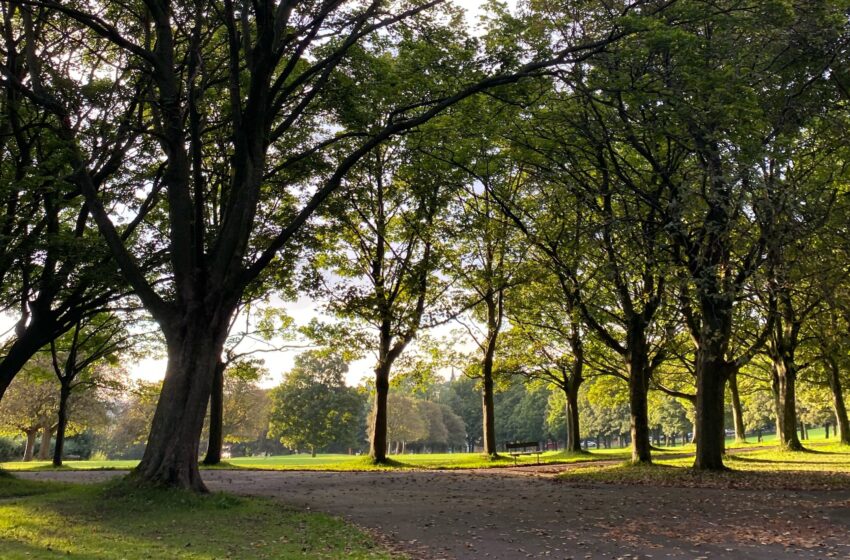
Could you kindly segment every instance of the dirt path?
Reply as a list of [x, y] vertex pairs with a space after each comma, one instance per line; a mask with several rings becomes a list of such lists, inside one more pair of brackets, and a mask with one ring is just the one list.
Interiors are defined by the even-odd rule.
[[[524, 471], [495, 469], [491, 471], [379, 472], [343, 473], [280, 471], [204, 471], [204, 477], [211, 489], [246, 495], [270, 496], [297, 507], [332, 513], [387, 537], [390, 542], [422, 559], [510, 559], [533, 558], [583, 559], [658, 559], [662, 558], [767, 560], [781, 558], [813, 559], [850, 558], [850, 490], [839, 492], [748, 491], [705, 489], [602, 486], [577, 486], [538, 476], [516, 476]], [[123, 473], [111, 471], [22, 472], [21, 477], [84, 482], [102, 480]]]

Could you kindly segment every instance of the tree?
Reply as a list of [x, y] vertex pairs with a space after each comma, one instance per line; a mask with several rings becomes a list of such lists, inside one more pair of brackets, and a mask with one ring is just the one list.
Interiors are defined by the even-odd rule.
[[485, 455], [497, 455], [494, 404], [494, 364], [497, 358], [500, 337], [505, 321], [506, 297], [512, 286], [519, 281], [514, 276], [523, 257], [519, 233], [501, 214], [493, 194], [512, 201], [520, 175], [501, 149], [493, 148], [500, 143], [497, 124], [504, 116], [504, 106], [486, 102], [475, 104], [472, 100], [459, 107], [453, 119], [453, 136], [450, 142], [439, 142], [429, 153], [463, 171], [469, 183], [458, 190], [449, 207], [446, 229], [454, 242], [446, 250], [444, 272], [457, 281], [459, 290], [457, 306], [461, 311], [455, 319], [461, 323], [476, 346], [480, 356], [479, 366], [465, 371], [481, 381], [482, 439]]
[[761, 390], [755, 391], [745, 398], [743, 409], [743, 423], [756, 433], [758, 442], [762, 442], [762, 432], [770, 428], [772, 423], [775, 419], [775, 409], [773, 397], [768, 389], [764, 388]]
[[295, 450], [309, 449], [314, 457], [317, 451], [334, 442], [347, 442], [354, 438], [361, 420], [361, 401], [357, 390], [345, 386], [344, 376], [349, 367], [337, 352], [310, 350], [299, 355], [293, 368], [286, 376], [282, 384], [272, 390], [269, 420], [269, 437], [277, 438], [286, 446]]
[[87, 392], [102, 390], [120, 390], [122, 386], [121, 372], [119, 368], [119, 354], [129, 349], [131, 339], [124, 317], [104, 313], [78, 322], [69, 333], [50, 342], [50, 349], [52, 368], [60, 384], [56, 428], [56, 438], [53, 455], [53, 466], [61, 466], [66, 432], [69, 420], [69, 401], [74, 393]]
[[[34, 458], [37, 433], [42, 432], [42, 451], [46, 460], [57, 410], [57, 396], [47, 371], [34, 368], [19, 375], [9, 389], [6, 396], [0, 405], [0, 419], [5, 433], [23, 433], [26, 439], [23, 461], [30, 461]], [[46, 437], [47, 446], [43, 445]]]
[[[421, 39], [428, 45], [431, 34], [453, 23], [437, 1], [388, 5], [378, 0], [354, 6], [339, 3], [213, 2], [176, 3], [169, 0], [149, 0], [135, 10], [116, 0], [81, 6], [50, 0], [31, 0], [24, 4], [22, 24], [12, 23], [16, 36], [28, 34], [27, 49], [34, 63], [23, 76], [4, 71], [4, 88], [18, 91], [48, 113], [69, 155], [72, 182], [86, 197], [86, 206], [127, 282], [162, 329], [168, 352], [166, 375], [145, 454], [134, 475], [141, 482], [205, 490], [197, 465], [199, 440], [217, 366], [230, 321], [245, 289], [270, 267], [290, 268], [294, 241], [315, 212], [341, 185], [346, 174], [385, 140], [419, 126], [452, 105], [485, 89], [516, 81], [543, 68], [580, 59], [626, 32], [615, 25], [596, 30], [586, 45], [572, 39], [556, 41], [557, 49], [504, 73], [483, 78], [474, 71], [471, 48], [437, 52], [431, 59], [458, 68], [433, 89], [407, 81], [396, 89], [390, 118], [356, 128], [341, 127], [340, 111], [348, 106], [333, 103], [333, 78], [350, 70], [355, 55], [388, 44], [397, 52]], [[89, 114], [91, 77], [106, 75], [104, 89], [122, 93], [114, 109], [104, 112], [116, 133], [90, 141], [74, 126]], [[140, 181], [117, 213], [110, 203], [126, 183], [105, 180], [91, 164], [98, 161], [90, 148], [107, 145], [120, 147], [109, 161], [128, 177], [141, 161], [155, 170], [156, 181]], [[149, 214], [165, 264], [154, 272], [149, 265], [148, 237], [128, 235], [129, 226], [144, 222]], [[50, 50], [54, 44], [74, 44], [79, 51], [78, 64], [70, 67]], [[60, 38], [31, 33], [36, 29], [56, 30]], [[365, 86], [359, 93], [368, 101], [371, 92]], [[417, 78], [428, 74], [416, 67]], [[455, 34], [461, 22], [454, 16]]]
[[438, 216], [445, 206], [453, 181], [450, 170], [417, 156], [413, 150], [418, 139], [413, 135], [404, 142], [394, 142], [374, 151], [350, 176], [350, 196], [341, 207], [333, 208], [329, 229], [336, 235], [328, 235], [329, 246], [319, 258], [320, 266], [339, 280], [325, 283], [322, 293], [331, 298], [330, 309], [344, 319], [361, 321], [369, 327], [368, 341], [375, 354], [375, 397], [370, 450], [370, 457], [379, 462], [386, 460], [387, 445], [385, 424], [388, 413], [387, 395], [393, 366], [427, 321], [426, 310], [433, 307], [442, 291], [436, 273], [441, 257], [436, 231]]
[[230, 443], [253, 442], [265, 436], [269, 430], [269, 413], [271, 404], [269, 391], [260, 387], [258, 383], [266, 374], [265, 369], [258, 364], [251, 361], [239, 361], [229, 368], [223, 384], [221, 438], [223, 442]]
[[[15, 379], [8, 391], [8, 397], [0, 405], [0, 430], [9, 433], [23, 433], [26, 439], [24, 461], [31, 461], [35, 455], [36, 436], [41, 432], [41, 437], [37, 456], [38, 460], [48, 460], [50, 456], [50, 448], [52, 437], [58, 426], [57, 420], [60, 404], [60, 400], [49, 359], [45, 355], [29, 363]], [[81, 431], [85, 428], [106, 423], [107, 408], [104, 394], [96, 390], [80, 391], [72, 395], [66, 402], [67, 417], [73, 420], [66, 424], [69, 430]]]
[[476, 386], [476, 380], [465, 375], [455, 376], [453, 373], [444, 390], [440, 392], [438, 400], [448, 406], [461, 420], [465, 428], [465, 432], [467, 451], [472, 452], [479, 441], [483, 432], [480, 396], [479, 391]]
[[584, 334], [578, 312], [571, 299], [564, 299], [560, 290], [551, 288], [558, 283], [553, 277], [544, 273], [532, 276], [537, 280], [515, 288], [516, 304], [511, 305], [508, 313], [513, 327], [506, 335], [504, 344], [506, 357], [501, 366], [506, 371], [550, 384], [564, 394], [565, 450], [569, 452], [581, 452], [580, 414], [578, 408], [578, 397], [580, 388], [585, 379], [586, 360]]
[[127, 390], [122, 400], [118, 402], [111, 414], [112, 420], [106, 433], [105, 442], [105, 451], [110, 458], [133, 459], [140, 459], [143, 453], [162, 386], [162, 382], [148, 382], [137, 379]]
[[[234, 313], [222, 356], [216, 366], [210, 398], [207, 448], [203, 463], [207, 465], [215, 465], [220, 463], [227, 430], [225, 424], [238, 425], [246, 420], [246, 416], [241, 409], [226, 406], [226, 392], [230, 390], [240, 394], [253, 388], [253, 383], [266, 373], [257, 356], [262, 353], [280, 351], [300, 346], [291, 343], [295, 337], [292, 317], [258, 299], [249, 303], [240, 303], [238, 310]], [[265, 407], [251, 409], [254, 421]], [[263, 400], [264, 396], [254, 392], [255, 399]], [[228, 383], [229, 376], [234, 376], [235, 383]], [[228, 418], [226, 413], [235, 414], [235, 419]]]
[[[119, 299], [126, 289], [99, 238], [80, 190], [68, 176], [73, 170], [69, 163], [71, 156], [48, 113], [24, 91], [10, 85], [23, 80], [40, 65], [39, 55], [62, 59], [63, 72], [72, 65], [72, 47], [66, 43], [54, 43], [48, 52], [39, 53], [37, 42], [41, 33], [51, 42], [56, 38], [27, 7], [18, 2], [7, 2], [2, 6], [3, 46], [2, 83], [5, 92], [0, 105], [0, 236], [0, 310], [15, 317], [13, 335], [0, 342], [0, 401], [15, 377], [28, 361], [53, 340]], [[107, 137], [116, 132], [106, 115], [122, 92], [105, 88], [101, 82], [93, 80], [89, 88], [87, 118], [75, 123], [83, 137], [99, 133]], [[98, 182], [114, 179], [117, 159], [124, 145], [107, 141], [92, 147], [92, 170]], [[37, 78], [30, 86], [40, 90], [43, 85]], [[135, 226], [131, 224], [126, 227], [126, 235], [133, 235]]]
[[[650, 16], [660, 24], [655, 30], [620, 43], [604, 56], [618, 72], [613, 90], [629, 102], [615, 104], [627, 133], [624, 139], [634, 155], [652, 169], [654, 178], [665, 187], [665, 196], [654, 206], [670, 247], [681, 294], [681, 308], [695, 343], [696, 405], [697, 416], [695, 468], [721, 470], [725, 435], [723, 423], [725, 386], [731, 372], [750, 360], [765, 340], [761, 336], [733, 355], [729, 343], [735, 329], [734, 314], [749, 282], [765, 260], [766, 239], [753, 212], [766, 188], [766, 178], [758, 171], [760, 162], [777, 154], [787, 138], [812, 116], [806, 95], [819, 79], [841, 32], [837, 5], [789, 6], [760, 5], [755, 11], [739, 12], [729, 3], [678, 2], [662, 14]], [[831, 23], [810, 37], [824, 16]], [[801, 52], [799, 45], [815, 43], [818, 47]], [[795, 112], [793, 127], [788, 119], [789, 110]], [[819, 76], [810, 80], [801, 76]]]
[[815, 357], [822, 369], [830, 390], [835, 418], [836, 434], [840, 443], [850, 446], [850, 425], [844, 395], [844, 389], [847, 385], [846, 374], [850, 362], [848, 354], [845, 349], [850, 329], [842, 322], [839, 311], [834, 304], [834, 300], [829, 302], [828, 308], [821, 313], [810, 323], [810, 328], [813, 333], [815, 348]]

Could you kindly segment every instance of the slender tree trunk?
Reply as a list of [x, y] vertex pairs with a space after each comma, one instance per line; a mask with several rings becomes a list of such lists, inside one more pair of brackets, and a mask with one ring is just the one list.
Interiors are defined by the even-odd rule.
[[743, 420], [743, 413], [737, 380], [737, 371], [731, 371], [728, 382], [731, 398], [731, 403], [735, 436], [735, 442], [741, 443], [746, 441], [745, 426]]
[[34, 452], [35, 446], [36, 436], [38, 432], [38, 428], [30, 428], [24, 431], [26, 438], [25, 448], [23, 457], [23, 461], [28, 462], [32, 461], [34, 457]]
[[168, 364], [161, 394], [153, 420], [149, 438], [144, 455], [133, 476], [146, 485], [186, 488], [205, 493], [206, 488], [201, 478], [198, 463], [200, 438], [214, 380], [216, 367], [222, 352], [229, 316], [222, 315], [217, 322], [199, 318], [178, 328], [165, 329], [168, 354]]
[[495, 433], [494, 394], [494, 381], [492, 376], [492, 372], [485, 372], [482, 384], [482, 419], [484, 454], [491, 456], [495, 456], [497, 452]]
[[216, 465], [220, 463], [221, 459], [223, 444], [223, 407], [224, 377], [225, 363], [219, 358], [215, 369], [212, 390], [210, 397], [209, 410], [209, 440], [206, 455], [203, 461], [204, 465]]
[[389, 369], [384, 360], [379, 360], [379, 364], [375, 371], [376, 377], [376, 391], [374, 409], [374, 422], [370, 445], [370, 455], [373, 460], [377, 462], [385, 462], [387, 458], [387, 424], [388, 412], [387, 407], [389, 387]]
[[840, 443], [850, 445], [850, 424], [843, 394], [843, 390], [840, 377], [840, 371], [837, 364], [834, 359], [830, 358], [827, 360], [828, 368], [829, 383], [833, 399], [833, 407], [836, 419], [836, 434]]
[[780, 354], [774, 357], [773, 364], [774, 385], [776, 393], [775, 398], [777, 406], [777, 426], [779, 430], [777, 434], [779, 443], [782, 448], [790, 450], [802, 450], [803, 448], [797, 433], [796, 396], [795, 384], [796, 380], [796, 366]]
[[315, 446], [311, 446], [311, 457], [314, 458], [318, 455], [317, 454], [316, 451]]
[[50, 458], [50, 444], [52, 439], [53, 431], [52, 423], [47, 419], [42, 426], [41, 431], [41, 439], [38, 454], [38, 460], [45, 461]]
[[485, 299], [487, 307], [487, 323], [488, 327], [486, 344], [482, 364], [483, 385], [482, 390], [482, 421], [484, 453], [490, 456], [497, 456], [495, 432], [494, 389], [493, 368], [499, 332], [501, 324], [501, 294], [489, 290]]
[[566, 397], [566, 408], [567, 432], [565, 452], [581, 452], [581, 440], [578, 404], [578, 386], [574, 386], [565, 391]]
[[53, 456], [53, 465], [58, 467], [62, 465], [62, 461], [68, 416], [68, 402], [71, 392], [70, 386], [63, 384], [60, 390], [60, 394], [58, 418], [56, 432], [56, 438]]

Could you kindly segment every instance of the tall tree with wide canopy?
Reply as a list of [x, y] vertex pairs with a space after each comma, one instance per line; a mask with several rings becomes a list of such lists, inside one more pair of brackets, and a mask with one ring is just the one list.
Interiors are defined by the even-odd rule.
[[454, 123], [461, 131], [455, 144], [438, 149], [434, 156], [465, 172], [467, 182], [449, 206], [447, 229], [453, 242], [446, 252], [444, 272], [455, 280], [458, 293], [456, 306], [461, 313], [454, 319], [462, 324], [477, 348], [480, 357], [477, 367], [467, 368], [466, 373], [481, 380], [482, 440], [485, 454], [494, 457], [497, 453], [494, 402], [495, 370], [499, 341], [505, 322], [506, 299], [511, 288], [518, 283], [519, 265], [523, 259], [521, 235], [501, 213], [492, 192], [507, 201], [513, 198], [521, 172], [494, 146], [499, 140], [497, 135], [489, 134], [497, 120], [504, 116], [497, 105], [483, 104], [474, 108], [468, 107]]
[[[398, 87], [395, 109], [383, 120], [361, 129], [341, 129], [329, 100], [331, 77], [344, 72], [354, 51], [397, 41], [404, 31], [413, 40], [428, 40], [428, 35], [451, 21], [439, 7], [442, 1], [418, 2], [263, 1], [201, 0], [180, 3], [167, 0], [76, 2], [29, 0], [19, 3], [38, 26], [51, 21], [80, 52], [79, 64], [72, 69], [62, 67], [45, 40], [31, 46], [30, 52], [39, 62], [23, 77], [4, 74], [7, 84], [55, 115], [61, 140], [68, 146], [73, 177], [122, 273], [163, 331], [169, 356], [165, 379], [144, 457], [134, 474], [143, 483], [205, 489], [197, 465], [198, 446], [206, 407], [230, 319], [244, 291], [268, 267], [287, 261], [278, 257], [316, 211], [340, 186], [344, 175], [379, 144], [425, 122], [456, 102], [487, 88], [516, 81], [543, 68], [581, 59], [626, 32], [616, 24], [592, 31], [584, 43], [571, 34], [549, 41], [546, 55], [527, 64], [489, 65], [498, 72], [490, 78], [475, 75], [473, 61], [462, 52], [441, 52], [429, 62], [458, 65], [451, 78], [433, 88]], [[162, 162], [159, 182], [132, 182], [132, 191], [143, 197], [115, 209], [103, 195], [125, 186], [121, 181], [98, 181], [91, 149], [105, 141], [85, 142], [74, 127], [81, 111], [72, 99], [88, 101], [87, 88], [93, 76], [101, 75], [130, 90], [122, 106], [140, 108], [110, 112], [124, 132], [109, 141], [122, 146], [143, 132], [119, 162], [122, 171], [132, 170], [140, 160]], [[127, 239], [123, 220], [145, 214], [150, 197], [161, 203], [151, 225], [168, 265], [160, 274], [149, 274], [143, 262], [149, 238]], [[47, 76], [61, 77], [71, 96], [59, 96]], [[92, 56], [93, 45], [109, 44], [104, 56]]]
[[[810, 117], [804, 100], [813, 83], [822, 78], [842, 26], [838, 5], [791, 5], [780, 2], [763, 3], [750, 10], [737, 10], [737, 2], [706, 3], [681, 1], [657, 17], [658, 26], [646, 34], [619, 44], [603, 57], [618, 74], [623, 101], [614, 105], [627, 128], [632, 124], [638, 133], [648, 120], [661, 139], [644, 143], [637, 134], [624, 137], [636, 156], [645, 161], [667, 193], [656, 208], [679, 273], [682, 309], [697, 349], [695, 358], [697, 426], [695, 468], [722, 469], [724, 391], [729, 374], [751, 358], [764, 340], [761, 336], [735, 356], [730, 351], [736, 307], [749, 281], [765, 259], [765, 238], [753, 213], [766, 183], [756, 170], [778, 139]], [[668, 170], [673, 152], [686, 159], [671, 174]], [[821, 19], [829, 23], [814, 39], [811, 35]]]
[[[73, 44], [57, 42], [59, 33], [31, 14], [29, 8], [17, 2], [5, 2], [1, 5], [3, 57], [0, 74], [4, 94], [0, 103], [0, 225], [0, 311], [15, 317], [15, 327], [10, 337], [0, 342], [0, 400], [18, 372], [40, 349], [119, 298], [125, 285], [98, 235], [80, 190], [68, 177], [73, 170], [69, 163], [71, 156], [56, 129], [53, 114], [16, 86], [40, 66], [39, 56], [50, 56], [64, 72], [78, 64]], [[94, 79], [89, 85], [89, 104], [85, 117], [74, 123], [77, 133], [91, 144], [91, 168], [96, 184], [115, 177], [126, 145], [120, 141], [112, 142], [106, 139], [118, 133], [104, 109], [114, 104], [127, 92]], [[54, 84], [58, 96], [70, 94], [61, 82]], [[49, 54], [38, 50], [41, 41], [50, 43]], [[37, 80], [29, 85], [36, 91], [46, 87]], [[131, 236], [135, 226], [129, 225], [124, 233]], [[92, 51], [102, 52], [102, 46], [92, 45]]]

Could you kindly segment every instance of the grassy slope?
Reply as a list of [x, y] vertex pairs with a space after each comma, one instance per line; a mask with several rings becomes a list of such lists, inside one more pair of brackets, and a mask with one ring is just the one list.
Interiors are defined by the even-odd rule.
[[70, 559], [125, 560], [156, 558], [204, 560], [233, 558], [249, 560], [258, 559], [386, 559], [399, 558], [379, 548], [363, 533], [340, 520], [321, 514], [298, 512], [268, 500], [253, 498], [237, 498], [222, 494], [196, 496], [174, 491], [131, 490], [113, 485], [74, 485], [42, 483], [0, 477], [0, 555], [5, 560], [66, 558]]

